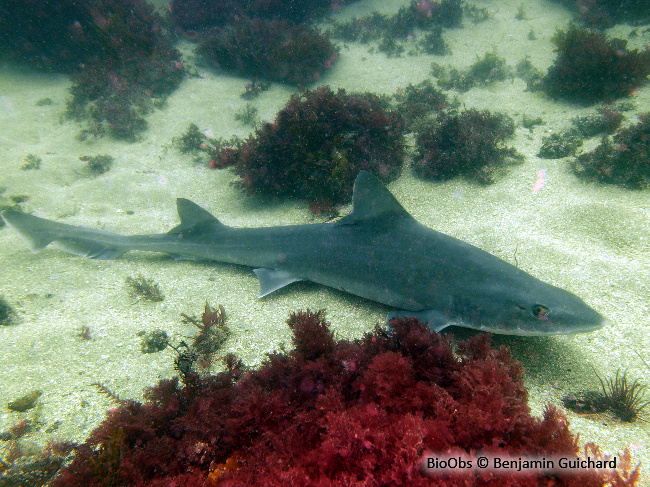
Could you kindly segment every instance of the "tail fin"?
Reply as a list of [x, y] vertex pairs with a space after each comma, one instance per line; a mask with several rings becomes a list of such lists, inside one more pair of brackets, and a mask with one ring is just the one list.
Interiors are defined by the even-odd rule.
[[5, 210], [0, 215], [7, 225], [15, 230], [24, 241], [32, 252], [38, 252], [52, 243], [63, 250], [76, 255], [99, 259], [114, 259], [127, 251], [116, 241], [120, 236], [109, 232], [55, 222], [17, 211]]

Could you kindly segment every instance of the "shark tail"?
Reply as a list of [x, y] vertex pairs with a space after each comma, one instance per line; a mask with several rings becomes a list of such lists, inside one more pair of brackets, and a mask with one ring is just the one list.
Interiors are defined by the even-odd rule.
[[123, 254], [128, 250], [118, 243], [119, 236], [108, 232], [55, 222], [17, 211], [5, 210], [0, 215], [6, 224], [15, 230], [24, 241], [32, 252], [38, 252], [50, 244], [54, 243], [58, 247], [67, 252], [77, 255], [99, 259], [113, 259]]

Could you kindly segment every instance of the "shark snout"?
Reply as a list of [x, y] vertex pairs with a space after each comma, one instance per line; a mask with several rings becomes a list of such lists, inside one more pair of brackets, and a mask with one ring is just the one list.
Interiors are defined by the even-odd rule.
[[535, 320], [537, 329], [543, 329], [548, 334], [571, 334], [596, 330], [605, 325], [606, 319], [599, 313], [588, 305], [577, 296], [567, 291], [553, 287], [553, 291], [546, 302], [535, 303], [532, 307], [532, 315]]
[[605, 317], [590, 307], [576, 296], [572, 296], [577, 301], [568, 306], [564, 306], [557, 310], [558, 317], [557, 320], [561, 320], [568, 329], [567, 333], [571, 333], [592, 331], [600, 328], [605, 325], [606, 321]]

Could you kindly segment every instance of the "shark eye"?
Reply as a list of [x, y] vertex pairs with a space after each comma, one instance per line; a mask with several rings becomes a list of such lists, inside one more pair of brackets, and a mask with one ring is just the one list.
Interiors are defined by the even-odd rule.
[[538, 305], [533, 305], [531, 310], [534, 316], [539, 319], [542, 320], [547, 320], [550, 314], [550, 309], [542, 305], [536, 304]]

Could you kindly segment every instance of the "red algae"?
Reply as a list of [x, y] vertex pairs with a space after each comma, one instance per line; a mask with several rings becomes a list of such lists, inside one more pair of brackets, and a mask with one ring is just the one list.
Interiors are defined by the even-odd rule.
[[292, 198], [304, 200], [322, 208], [331, 208], [351, 201], [354, 181], [360, 170], [369, 170], [387, 184], [399, 176], [405, 155], [404, 123], [400, 114], [389, 106], [387, 100], [371, 93], [347, 93], [342, 88], [335, 92], [325, 86], [294, 94], [272, 123], [265, 123], [255, 134], [234, 148], [230, 146], [218, 147], [212, 154], [211, 168], [222, 168], [233, 165], [248, 193], [270, 198]]
[[332, 66], [338, 55], [336, 47], [317, 29], [304, 25], [295, 25], [286, 21], [259, 19], [251, 19], [243, 17], [233, 21], [225, 27], [212, 29], [199, 44], [197, 52], [208, 59], [218, 68], [244, 76], [297, 84], [309, 84], [319, 79], [324, 72]]
[[618, 98], [628, 96], [647, 82], [647, 77], [650, 72], [650, 49], [627, 51], [627, 41], [620, 39], [609, 39], [602, 33], [570, 25], [566, 31], [558, 30], [552, 40], [556, 45], [557, 57], [553, 65], [548, 69], [548, 73], [541, 83], [541, 87], [550, 97], [584, 105], [592, 105], [599, 102], [611, 102]]
[[173, 45], [175, 37], [168, 29], [166, 19], [145, 0], [74, 0], [43, 2], [36, 0], [8, 0], [0, 3], [0, 50], [14, 60], [42, 69], [68, 73], [72, 76], [71, 97], [67, 103], [67, 117], [88, 123], [88, 127], [81, 130], [80, 138], [109, 134], [117, 138], [133, 141], [148, 125], [143, 115], [153, 109], [155, 99], [163, 100], [179, 86], [185, 75], [180, 53]]
[[504, 167], [521, 161], [521, 157], [514, 148], [506, 147], [503, 142], [514, 134], [514, 122], [509, 116], [502, 114], [495, 114], [485, 110], [470, 109], [459, 113], [452, 111], [441, 113], [435, 120], [421, 123], [416, 134], [416, 152], [413, 163], [414, 173], [420, 178], [428, 180], [443, 181], [461, 176], [481, 184], [492, 184]]
[[379, 327], [358, 341], [335, 341], [322, 311], [293, 313], [288, 322], [294, 334], [294, 351], [270, 354], [260, 369], [247, 371], [232, 355], [226, 358], [226, 372], [179, 383], [178, 379], [166, 380], [147, 392], [145, 404], [130, 401], [110, 411], [107, 418], [83, 445], [77, 446], [75, 459], [51, 485], [57, 487], [74, 485], [97, 486], [189, 486], [334, 485], [540, 486], [634, 486], [638, 478], [638, 467], [633, 468], [628, 454], [622, 455], [620, 470], [588, 470], [571, 474], [465, 472], [431, 476], [422, 470], [421, 461], [426, 454], [472, 454], [485, 450], [496, 456], [515, 455], [588, 455], [603, 458], [594, 444], [581, 451], [564, 415], [549, 405], [542, 419], [531, 417], [523, 381], [524, 370], [505, 347], [493, 350], [488, 335], [479, 335], [458, 344], [455, 354], [448, 340], [412, 318], [393, 320], [389, 333]]
[[581, 154], [573, 160], [571, 165], [575, 174], [589, 181], [608, 184], [613, 184], [630, 189], [642, 190], [650, 187], [650, 162], [648, 158], [648, 153], [650, 149], [650, 113], [639, 114], [639, 123], [625, 128], [619, 129], [613, 137], [604, 137], [599, 145], [594, 150]]

